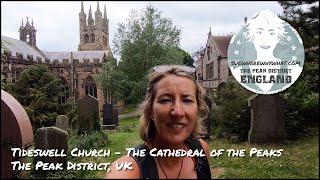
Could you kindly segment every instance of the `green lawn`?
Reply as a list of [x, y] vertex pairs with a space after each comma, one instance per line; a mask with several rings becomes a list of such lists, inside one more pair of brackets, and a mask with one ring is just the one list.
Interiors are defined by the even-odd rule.
[[[291, 178], [295, 179], [306, 178], [319, 179], [319, 130], [317, 126], [312, 132], [311, 135], [308, 135], [295, 141], [289, 141], [284, 144], [250, 144], [247, 142], [237, 143], [233, 143], [224, 139], [211, 138], [210, 140], [206, 140], [209, 145], [211, 151], [215, 150], [224, 149], [222, 156], [211, 157], [212, 178], [217, 179], [234, 179], [243, 178], [258, 179], [271, 178], [269, 179]], [[131, 119], [119, 120], [119, 128], [117, 132], [106, 132], [108, 135], [108, 145], [105, 147], [101, 147], [101, 149], [111, 149], [111, 156], [107, 157], [87, 157], [76, 159], [79, 162], [111, 163], [118, 158], [126, 154], [126, 148], [135, 146], [142, 142], [138, 133], [138, 118], [129, 118]], [[253, 148], [261, 149], [269, 151], [283, 149], [280, 157], [258, 157], [255, 155], [251, 157], [249, 155], [249, 151]], [[77, 173], [78, 178], [90, 179], [94, 178], [99, 179], [104, 177], [106, 172], [104, 171], [82, 171]], [[245, 157], [229, 157], [226, 152], [228, 149], [245, 150]], [[115, 155], [114, 152], [121, 152], [121, 155]]]
[[[292, 179], [309, 178], [319, 178], [319, 130], [317, 127], [312, 136], [302, 138], [296, 141], [289, 141], [285, 144], [250, 144], [247, 142], [235, 144], [222, 139], [214, 139], [207, 141], [211, 150], [216, 149], [245, 149], [245, 157], [230, 157], [225, 153], [219, 157], [211, 157], [211, 165], [213, 174], [213, 178], [251, 178], [255, 179], [270, 178], [275, 179], [288, 178]], [[254, 148], [271, 151], [271, 149], [276, 150], [283, 149], [280, 157], [267, 157], [269, 156], [260, 157], [254, 156], [250, 157], [249, 153], [252, 148]]]
[[124, 109], [119, 115], [122, 115], [127, 114], [136, 110], [137, 109], [137, 105], [133, 105], [129, 104], [130, 105], [126, 105]]
[[[211, 157], [212, 178], [216, 179], [235, 178], [252, 178], [256, 179], [269, 178], [275, 179], [282, 178], [292, 178], [296, 179], [301, 178], [319, 178], [319, 130], [317, 127], [311, 135], [302, 138], [296, 141], [289, 141], [284, 144], [250, 144], [247, 142], [237, 143], [233, 143], [224, 139], [217, 139], [213, 138], [207, 141], [211, 151], [214, 150], [224, 149], [223, 155], [216, 157]], [[107, 148], [125, 153], [125, 148], [134, 146], [142, 142], [140, 139], [137, 131], [138, 127], [138, 118], [132, 118], [130, 119], [122, 120], [119, 122], [119, 126], [134, 126], [136, 130], [132, 132], [121, 132], [109, 133], [108, 135], [110, 142]], [[279, 157], [271, 156], [257, 157], [257, 155], [249, 156], [249, 153], [252, 148], [262, 149], [267, 151], [283, 149]], [[238, 150], [245, 149], [245, 157], [229, 157], [226, 151], [229, 149], [233, 149]], [[109, 159], [111, 162], [121, 156], [114, 156]]]

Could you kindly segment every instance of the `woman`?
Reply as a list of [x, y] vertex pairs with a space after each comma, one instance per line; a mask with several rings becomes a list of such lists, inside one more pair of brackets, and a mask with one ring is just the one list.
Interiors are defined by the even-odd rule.
[[[176, 179], [183, 178], [211, 178], [210, 165], [209, 167], [210, 153], [209, 148], [206, 142], [199, 137], [206, 132], [201, 121], [208, 115], [208, 108], [204, 100], [204, 91], [198, 84], [190, 73], [186, 71], [188, 69], [178, 66], [158, 66], [150, 76], [145, 100], [140, 106], [141, 113], [140, 120], [140, 136], [144, 143], [136, 147], [136, 149], [146, 149], [146, 156], [141, 157], [125, 155], [111, 164], [111, 171], [106, 173], [106, 178], [156, 178], [165, 179], [172, 178]], [[186, 152], [202, 152], [202, 153], [185, 156], [161, 156], [154, 155], [165, 149], [176, 150], [182, 150]], [[132, 163], [132, 170], [115, 170], [115, 162], [127, 162]]]

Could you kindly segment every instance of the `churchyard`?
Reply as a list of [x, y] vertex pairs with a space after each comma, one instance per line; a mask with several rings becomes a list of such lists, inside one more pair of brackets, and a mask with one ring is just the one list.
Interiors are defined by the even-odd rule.
[[[138, 116], [118, 120], [117, 125], [111, 117], [114, 115], [109, 115], [110, 119], [108, 123], [115, 126], [114, 129], [103, 128], [106, 121], [99, 120], [101, 127], [95, 127], [96, 121], [83, 123], [86, 121], [95, 119], [97, 106], [94, 98], [89, 96], [83, 98], [79, 104], [83, 101], [87, 104], [92, 104], [84, 111], [79, 112], [80, 123], [76, 126], [77, 131], [73, 131], [66, 116], [58, 116], [55, 126], [40, 128], [36, 131], [34, 142], [25, 150], [40, 149], [53, 149], [60, 152], [50, 157], [37, 157], [27, 156], [22, 162], [30, 165], [30, 169], [24, 172], [28, 178], [69, 178], [92, 179], [100, 179], [104, 177], [108, 170], [101, 170], [103, 165], [111, 163], [118, 158], [127, 153], [126, 148], [133, 147], [142, 142], [139, 137], [138, 130]], [[216, 179], [235, 178], [254, 178], [258, 179], [269, 178], [275, 179], [282, 178], [319, 178], [319, 172], [318, 150], [319, 144], [319, 128], [310, 128], [310, 132], [304, 136], [294, 140], [290, 140], [281, 138], [281, 142], [277, 139], [273, 142], [274, 138], [269, 138], [270, 142], [259, 142], [239, 141], [218, 137], [213, 134], [206, 140], [210, 148], [212, 178]], [[104, 151], [104, 154], [94, 154], [99, 151]], [[21, 175], [15, 170], [16, 176]], [[89, 167], [89, 164], [95, 164], [95, 166]], [[80, 154], [87, 151], [87, 155]], [[88, 133], [90, 129], [95, 131]], [[100, 169], [96, 166], [100, 165]], [[113, 154], [117, 152], [120, 154]]]

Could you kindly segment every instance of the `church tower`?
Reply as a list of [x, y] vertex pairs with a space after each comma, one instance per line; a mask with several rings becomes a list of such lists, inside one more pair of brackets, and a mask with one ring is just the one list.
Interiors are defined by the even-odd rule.
[[20, 36], [20, 40], [23, 41], [27, 42], [30, 46], [35, 47], [36, 47], [36, 31], [37, 31], [33, 25], [33, 19], [31, 25], [30, 24], [28, 20], [28, 16], [27, 19], [27, 21], [24, 27], [23, 22], [23, 17], [22, 19], [22, 23], [19, 29]]
[[104, 15], [102, 18], [102, 14], [100, 11], [99, 2], [97, 2], [97, 9], [95, 13], [94, 12], [95, 18], [95, 20], [93, 19], [92, 14], [91, 5], [89, 10], [88, 19], [86, 19], [86, 15], [84, 11], [83, 1], [81, 1], [81, 11], [79, 14], [79, 25], [80, 43], [78, 47], [78, 51], [97, 51], [108, 50], [110, 49], [109, 42], [109, 21], [107, 18], [106, 6], [104, 6]]

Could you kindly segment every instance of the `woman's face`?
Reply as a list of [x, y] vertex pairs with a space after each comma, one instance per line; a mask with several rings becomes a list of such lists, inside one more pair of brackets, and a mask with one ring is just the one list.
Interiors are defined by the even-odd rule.
[[274, 52], [273, 51], [276, 45], [278, 44], [279, 40], [278, 35], [275, 29], [277, 27], [274, 25], [270, 25], [266, 22], [264, 23], [259, 23], [259, 24], [256, 28], [252, 30], [254, 34], [253, 34], [255, 38], [254, 41], [254, 45], [257, 51], [257, 52], [270, 51]]
[[160, 140], [161, 143], [172, 144], [176, 144], [181, 143], [190, 136], [195, 126], [196, 121], [197, 117], [198, 109], [196, 97], [196, 89], [195, 84], [192, 80], [187, 78], [174, 75], [167, 75], [156, 84], [155, 89], [156, 87], [155, 96], [152, 108], [152, 118], [154, 122], [156, 129], [156, 139]]

